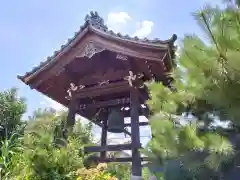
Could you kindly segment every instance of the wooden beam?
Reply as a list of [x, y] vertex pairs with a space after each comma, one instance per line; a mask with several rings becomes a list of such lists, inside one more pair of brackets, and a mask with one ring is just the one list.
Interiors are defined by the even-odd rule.
[[[139, 113], [140, 116], [145, 116], [147, 119], [149, 116], [149, 112], [148, 114], [147, 110], [140, 110]], [[123, 111], [124, 115], [124, 117], [130, 117], [131, 116], [130, 112], [130, 108], [129, 110], [125, 110]]]
[[[96, 123], [100, 121], [96, 120], [91, 120], [91, 116], [90, 118], [87, 112], [83, 113], [83, 110], [78, 110], [77, 113], [82, 116], [88, 119], [94, 123], [101, 127], [104, 125], [100, 123]], [[140, 107], [139, 110], [139, 115], [141, 116], [145, 116], [147, 119], [151, 114], [147, 108], [144, 108]], [[130, 113], [130, 109], [126, 110], [122, 110], [122, 114], [123, 113], [125, 118], [127, 118], [131, 116]]]
[[78, 83], [79, 84], [89, 85], [94, 84], [101, 84], [101, 82], [106, 81], [106, 80], [110, 82], [116, 81], [120, 81], [124, 79], [122, 78], [125, 77], [128, 73], [129, 72], [125, 70], [127, 69], [119, 70], [114, 70], [114, 68], [110, 68], [109, 66], [109, 68], [105, 73], [103, 72], [100, 74], [96, 72], [91, 74], [92, 75], [86, 76], [86, 72], [85, 75], [83, 78], [79, 78]]
[[[139, 122], [139, 126], [145, 126], [149, 125], [149, 122]], [[131, 125], [131, 123], [127, 123], [123, 125], [126, 127], [130, 127]]]
[[[80, 104], [78, 108], [78, 110], [83, 111], [81, 110], [89, 109], [93, 109], [106, 108], [118, 106], [122, 107], [123, 106], [130, 107], [130, 98], [127, 97], [127, 98], [112, 99], [107, 101], [96, 101], [90, 104]], [[150, 117], [148, 116], [152, 113], [149, 112], [149, 108], [144, 103], [145, 107], [139, 106], [139, 115], [142, 115], [146, 117]], [[130, 109], [126, 110], [122, 110], [122, 113], [123, 111], [125, 117], [130, 117]]]
[[[150, 113], [148, 108], [144, 108], [140, 106], [139, 109], [139, 116], [145, 116], [147, 118], [151, 115], [151, 111]], [[131, 109], [130, 108], [127, 110], [123, 110], [122, 112], [124, 113], [124, 117], [131, 117]]]
[[91, 104], [81, 104], [79, 108], [81, 111], [81, 109], [94, 108], [98, 109], [99, 108], [111, 107], [112, 106], [127, 105], [130, 103], [130, 98], [123, 98], [119, 99], [114, 99], [106, 101], [103, 101], [95, 102]]
[[[80, 110], [82, 110], [90, 108], [96, 109], [101, 108], [112, 107], [121, 105], [119, 106], [130, 106], [130, 98], [126, 97], [127, 98], [110, 99], [112, 100], [102, 101], [96, 101], [91, 103], [85, 104], [80, 104], [78, 108]], [[148, 110], [147, 105], [143, 104], [147, 107], [145, 108], [144, 108], [140, 106], [140, 111], [143, 111]]]
[[[115, 151], [130, 150], [132, 149], [132, 144], [121, 144], [119, 145], [114, 145], [98, 146], [92, 146], [84, 147], [84, 152], [87, 153], [99, 152], [110, 151]], [[142, 146], [137, 147], [139, 148]]]
[[[115, 162], [131, 162], [132, 161], [132, 157], [121, 157], [113, 158], [115, 157], [111, 158], [97, 158], [97, 160], [99, 163], [103, 163], [106, 162], [104, 163]], [[149, 161], [149, 158], [145, 157], [143, 157], [142, 156], [141, 161]]]
[[79, 99], [89, 97], [94, 97], [98, 96], [107, 95], [110, 93], [114, 94], [115, 93], [124, 92], [128, 92], [130, 90], [128, 84], [128, 82], [124, 81], [121, 81], [117, 82], [113, 82], [109, 84], [102, 86], [95, 86], [87, 88], [82, 89], [78, 92], [76, 92], [76, 97]]

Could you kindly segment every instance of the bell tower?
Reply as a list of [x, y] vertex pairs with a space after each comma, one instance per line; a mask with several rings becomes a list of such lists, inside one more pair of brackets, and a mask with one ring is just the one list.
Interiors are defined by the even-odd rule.
[[[92, 12], [86, 16], [84, 25], [76, 32], [74, 37], [68, 40], [67, 44], [61, 46], [60, 50], [56, 51], [36, 68], [22, 76], [17, 77], [26, 84], [61, 104], [69, 108], [66, 128], [70, 130], [75, 123], [75, 115], [78, 114], [88, 119], [102, 128], [101, 138], [101, 144], [98, 146], [91, 146], [83, 148], [86, 153], [99, 152], [100, 156], [95, 158], [95, 162], [132, 162], [132, 179], [137, 179], [141, 178], [142, 172], [142, 159], [139, 150], [142, 147], [140, 142], [139, 127], [141, 126], [148, 125], [148, 123], [139, 122], [139, 116], [150, 116], [150, 111], [147, 106], [146, 102], [149, 98], [149, 93], [145, 83], [152, 80], [161, 82], [167, 86], [171, 81], [167, 75], [174, 65], [174, 43], [177, 37], [174, 35], [169, 39], [164, 41], [157, 39], [152, 40], [146, 39], [141, 39], [118, 33], [117, 34], [107, 28], [103, 19], [99, 16], [97, 12]], [[107, 145], [107, 132], [116, 133], [124, 133], [132, 138], [130, 144]], [[131, 150], [132, 156], [128, 158], [110, 158], [106, 157], [106, 152], [111, 151], [122, 151], [125, 150]], [[131, 119], [130, 123], [125, 123], [123, 119], [127, 117]], [[131, 131], [127, 131], [125, 127], [130, 127]]]

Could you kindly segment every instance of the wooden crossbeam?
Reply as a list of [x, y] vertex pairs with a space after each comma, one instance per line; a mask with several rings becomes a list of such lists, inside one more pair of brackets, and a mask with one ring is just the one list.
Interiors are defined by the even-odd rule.
[[[132, 157], [120, 157], [114, 158], [115, 157], [111, 158], [96, 158], [99, 163], [103, 163], [116, 162], [131, 162], [132, 161]], [[141, 161], [149, 161], [149, 158], [145, 157], [143, 157], [142, 156]]]
[[90, 104], [81, 104], [79, 107], [79, 109], [83, 109], [94, 108], [99, 109], [97, 108], [102, 108], [115, 106], [124, 105], [128, 105], [130, 102], [130, 98], [121, 98], [117, 99], [114, 99], [106, 101], [101, 101]]
[[[87, 153], [98, 152], [111, 151], [115, 151], [130, 150], [134, 147], [133, 146], [132, 144], [121, 144], [117, 145], [113, 145], [99, 146], [92, 146], [84, 147], [84, 152]], [[140, 146], [137, 148], [141, 148], [141, 145], [137, 145]]]
[[[139, 115], [141, 116], [145, 116], [147, 119], [149, 116], [149, 115], [148, 111], [144, 111], [146, 110], [142, 111], [140, 109]], [[122, 112], [124, 113], [124, 117], [130, 117], [130, 110], [126, 110]]]
[[[139, 126], [145, 126], [149, 125], [149, 122], [139, 122]], [[131, 125], [131, 123], [127, 123], [123, 125], [126, 127], [130, 127]]]
[[117, 82], [113, 82], [109, 84], [101, 86], [86, 87], [87, 88], [82, 89], [78, 92], [75, 92], [75, 97], [79, 99], [87, 97], [93, 97], [107, 95], [110, 93], [114, 94], [115, 93], [124, 92], [128, 92], [129, 90], [130, 89], [127, 81], [121, 81]]
[[[114, 99], [106, 101], [99, 101], [89, 104], [80, 104], [80, 105], [77, 109], [81, 111], [87, 109], [94, 109], [105, 108], [119, 106], [130, 106], [130, 99], [128, 98], [122, 98], [118, 99]], [[151, 114], [148, 107], [144, 108], [140, 106], [139, 108], [139, 112], [141, 116], [142, 115], [146, 117], [149, 117], [150, 113]], [[126, 110], [121, 111], [123, 112], [125, 117], [130, 117], [130, 109]]]

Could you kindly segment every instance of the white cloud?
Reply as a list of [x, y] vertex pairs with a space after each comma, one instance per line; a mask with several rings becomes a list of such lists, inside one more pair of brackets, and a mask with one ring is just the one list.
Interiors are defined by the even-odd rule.
[[137, 29], [133, 35], [133, 36], [137, 36], [141, 38], [147, 37], [150, 33], [151, 34], [153, 26], [154, 26], [154, 23], [152, 21], [144, 20], [145, 21], [138, 22], [137, 25], [138, 26]]
[[126, 25], [130, 20], [131, 22], [131, 18], [130, 15], [126, 12], [111, 12], [108, 14], [107, 23], [108, 27], [114, 31], [116, 32], [120, 32]]
[[[130, 15], [126, 12], [121, 11], [123, 12], [110, 12], [108, 15], [107, 22], [108, 28], [116, 32], [120, 32], [123, 33], [123, 32], [128, 26], [130, 21], [132, 21], [132, 19]], [[144, 20], [137, 23], [137, 28], [134, 33], [133, 36], [137, 36], [141, 38], [147, 37], [150, 33], [151, 34], [154, 23], [152, 21], [146, 20]]]

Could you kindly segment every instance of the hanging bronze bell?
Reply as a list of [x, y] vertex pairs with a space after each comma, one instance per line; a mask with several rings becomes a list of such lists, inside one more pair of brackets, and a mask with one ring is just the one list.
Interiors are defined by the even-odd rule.
[[122, 133], [124, 129], [124, 116], [120, 109], [112, 109], [108, 117], [108, 131], [114, 133]]

